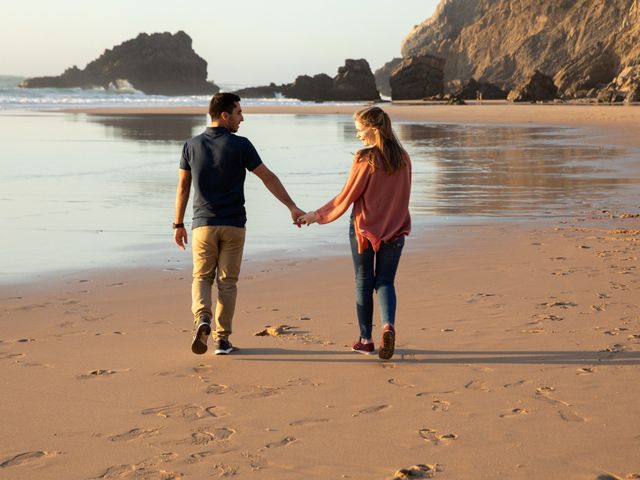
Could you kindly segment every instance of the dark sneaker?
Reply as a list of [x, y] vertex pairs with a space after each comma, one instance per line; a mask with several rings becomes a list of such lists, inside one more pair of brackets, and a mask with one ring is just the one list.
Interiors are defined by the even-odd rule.
[[362, 343], [361, 339], [359, 339], [355, 342], [353, 342], [352, 347], [352, 351], [354, 351], [360, 353], [369, 355], [373, 353], [375, 349], [374, 344], [373, 342], [364, 344], [365, 343]]
[[394, 353], [395, 343], [395, 330], [393, 326], [389, 324], [384, 326], [383, 331], [381, 346], [378, 353], [379, 358], [386, 360], [391, 359]]
[[217, 355], [226, 355], [234, 351], [240, 350], [236, 347], [235, 347], [226, 339], [218, 339], [217, 341], [215, 353]]
[[208, 337], [211, 332], [211, 326], [208, 320], [203, 319], [198, 322], [196, 327], [193, 339], [191, 348], [193, 353], [198, 354], [202, 354], [206, 353], [207, 349], [207, 343]]

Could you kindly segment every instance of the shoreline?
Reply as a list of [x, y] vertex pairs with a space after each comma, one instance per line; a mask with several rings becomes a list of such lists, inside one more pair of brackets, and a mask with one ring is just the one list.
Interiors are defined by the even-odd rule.
[[[587, 128], [599, 134], [597, 140], [609, 144], [632, 146], [640, 146], [640, 138], [635, 134], [640, 123], [640, 106], [636, 105], [549, 104], [512, 104], [505, 101], [469, 101], [467, 105], [448, 105], [428, 103], [404, 102], [381, 103], [377, 104], [386, 111], [395, 122], [425, 122], [447, 124], [471, 124], [525, 126], [559, 126]], [[356, 105], [278, 106], [243, 106], [243, 113], [250, 114], [329, 115], [351, 115], [367, 105]], [[57, 112], [96, 115], [120, 115], [124, 116], [155, 115], [206, 115], [207, 106], [199, 107], [105, 108], [71, 109], [51, 110]], [[602, 128], [607, 132], [597, 132]]]

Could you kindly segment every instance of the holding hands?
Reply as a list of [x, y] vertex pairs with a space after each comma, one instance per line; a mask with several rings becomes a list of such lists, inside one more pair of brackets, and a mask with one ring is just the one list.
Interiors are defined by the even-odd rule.
[[315, 212], [316, 211], [311, 211], [297, 218], [296, 224], [300, 225], [303, 224], [310, 225], [316, 222], [317, 220], [317, 216]]

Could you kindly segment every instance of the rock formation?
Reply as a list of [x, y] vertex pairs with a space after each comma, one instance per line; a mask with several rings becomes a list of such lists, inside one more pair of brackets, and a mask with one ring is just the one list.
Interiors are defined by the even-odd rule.
[[524, 81], [508, 93], [507, 100], [514, 102], [528, 102], [551, 101], [557, 98], [558, 89], [554, 83], [552, 78], [536, 70]]
[[457, 98], [464, 100], [473, 100], [477, 99], [484, 100], [498, 100], [507, 98], [507, 92], [492, 84], [487, 82], [478, 82], [472, 78], [460, 86], [460, 88], [455, 90], [453, 95]]
[[405, 39], [402, 46], [402, 57], [429, 55], [445, 58], [444, 75], [445, 83], [456, 79], [465, 80], [471, 78], [493, 83], [508, 91], [524, 80], [529, 72], [536, 70], [552, 75], [555, 83], [566, 96], [585, 95], [593, 88], [601, 89], [608, 84], [626, 67], [640, 65], [640, 2], [636, 0], [555, 0], [551, 1], [517, 0], [442, 0], [432, 17], [416, 26]]
[[134, 88], [148, 94], [177, 95], [204, 95], [216, 93], [220, 89], [215, 85], [207, 81], [207, 62], [194, 52], [191, 38], [182, 30], [173, 35], [169, 32], [149, 34], [141, 33], [135, 38], [107, 50], [97, 59], [91, 62], [82, 70], [75, 66], [67, 69], [62, 75], [54, 77], [40, 77], [27, 79], [20, 85], [25, 88], [69, 88], [73, 87], [88, 88], [99, 87], [108, 88], [110, 84], [116, 85], [126, 80]]
[[381, 99], [375, 84], [375, 79], [367, 61], [363, 59], [347, 59], [344, 66], [340, 67], [336, 76], [332, 78], [326, 74], [318, 74], [313, 76], [305, 75], [298, 76], [293, 83], [278, 86], [272, 83], [268, 86], [251, 87], [234, 92], [243, 98], [272, 98], [279, 95], [289, 98], [296, 98], [303, 101], [312, 101], [316, 102], [329, 101], [376, 101]]
[[380, 68], [374, 72], [375, 79], [377, 88], [380, 93], [381, 94], [391, 98], [390, 73], [403, 59], [398, 57], [393, 59], [385, 64]]
[[393, 100], [405, 100], [420, 99], [440, 94], [444, 91], [443, 74], [444, 59], [439, 58], [428, 55], [404, 58], [392, 71], [390, 75], [390, 82], [392, 97]]

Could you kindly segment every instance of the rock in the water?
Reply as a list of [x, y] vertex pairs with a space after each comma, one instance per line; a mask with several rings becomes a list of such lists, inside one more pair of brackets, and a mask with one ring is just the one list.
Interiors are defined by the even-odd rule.
[[380, 68], [374, 72], [375, 79], [377, 88], [380, 93], [381, 94], [391, 98], [390, 73], [403, 59], [398, 57], [393, 59], [385, 64]]
[[238, 90], [233, 92], [234, 93], [242, 98], [275, 98], [277, 95], [282, 93], [282, 87], [277, 85], [272, 82], [267, 86], [249, 87]]
[[420, 99], [437, 95], [443, 93], [444, 87], [443, 77], [444, 59], [426, 55], [422, 56], [405, 58], [392, 70], [390, 77], [390, 82], [393, 100], [405, 100]]
[[326, 74], [317, 74], [312, 77], [307, 75], [298, 76], [292, 85], [284, 87], [283, 91], [284, 95], [290, 98], [296, 98], [305, 101], [314, 101], [318, 102], [332, 100], [333, 79]]
[[524, 82], [509, 92], [507, 99], [513, 102], [528, 102], [551, 101], [557, 98], [558, 89], [554, 83], [552, 78], [536, 70], [533, 74], [528, 77]]
[[251, 98], [280, 95], [290, 98], [296, 98], [300, 100], [320, 102], [327, 101], [376, 101], [381, 99], [375, 84], [375, 79], [367, 61], [363, 59], [347, 59], [344, 66], [339, 68], [337, 75], [333, 78], [326, 74], [318, 74], [313, 76], [305, 75], [298, 76], [293, 83], [276, 86], [273, 82], [268, 86], [246, 88], [235, 92], [239, 95]]
[[468, 82], [461, 86], [459, 90], [455, 91], [454, 95], [459, 98], [465, 100], [473, 100], [477, 99], [484, 100], [504, 100], [507, 96], [507, 92], [492, 84], [487, 82], [479, 82], [472, 78]]
[[192, 47], [192, 40], [183, 30], [173, 34], [167, 32], [150, 34], [142, 33], [135, 38], [107, 50], [97, 59], [91, 62], [82, 71], [75, 66], [68, 69], [61, 75], [56, 77], [39, 77], [26, 80], [20, 85], [25, 88], [65, 88], [76, 87], [87, 88], [98, 87], [109, 88], [110, 84], [116, 85], [125, 81], [135, 89], [148, 94], [177, 95], [203, 95], [216, 93], [220, 89], [214, 84], [207, 81], [207, 62], [196, 54]]
[[339, 68], [337, 76], [333, 78], [332, 100], [359, 101], [375, 101], [380, 100], [380, 96], [376, 86], [375, 79], [368, 62], [364, 59], [347, 59], [344, 66]]

